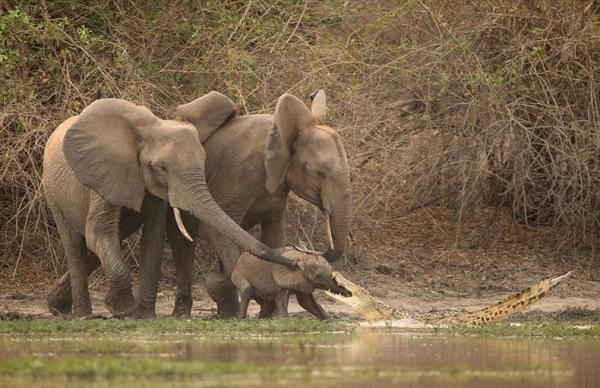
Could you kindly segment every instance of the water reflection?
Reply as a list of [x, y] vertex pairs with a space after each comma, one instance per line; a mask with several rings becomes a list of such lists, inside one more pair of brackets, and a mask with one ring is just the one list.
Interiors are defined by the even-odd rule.
[[[542, 386], [597, 386], [600, 381], [600, 342], [580, 340], [542, 340], [471, 337], [399, 332], [380, 330], [363, 330], [353, 333], [335, 333], [304, 335], [280, 335], [272, 337], [238, 338], [197, 338], [189, 336], [166, 336], [143, 342], [140, 338], [117, 337], [87, 338], [4, 337], [0, 339], [0, 362], [6, 357], [63, 357], [75, 355], [82, 357], [164, 358], [179, 362], [198, 361], [205, 363], [228, 363], [258, 366], [257, 372], [247, 375], [238, 373], [226, 377], [227, 381], [287, 384], [291, 386], [320, 383], [349, 386], [368, 386], [374, 384], [402, 384], [408, 386], [515, 386], [519, 387]], [[286, 371], [275, 376], [272, 371], [265, 375], [260, 372], [272, 367]]]

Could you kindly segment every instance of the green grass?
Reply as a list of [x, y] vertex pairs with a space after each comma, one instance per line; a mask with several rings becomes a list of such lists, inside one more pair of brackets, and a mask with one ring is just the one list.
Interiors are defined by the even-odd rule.
[[502, 323], [473, 327], [462, 325], [458, 325], [447, 328], [440, 329], [441, 332], [447, 332], [458, 335], [472, 335], [498, 337], [537, 338], [579, 338], [600, 339], [600, 325], [596, 324], [585, 328], [581, 328], [565, 323], [552, 322], [542, 323], [525, 323], [516, 325], [505, 322]]
[[[353, 324], [329, 321], [320, 321], [313, 319], [291, 318], [260, 320], [209, 320], [197, 318], [183, 319], [160, 318], [152, 320], [125, 320], [109, 319], [70, 321], [61, 319], [7, 320], [0, 320], [0, 334], [20, 333], [24, 334], [47, 333], [51, 334], [90, 333], [106, 334], [125, 333], [138, 336], [165, 334], [186, 334], [221, 336], [245, 336], [278, 333], [322, 333], [338, 331], [351, 332], [357, 327]], [[500, 323], [473, 327], [462, 325], [433, 328], [435, 332], [442, 334], [491, 336], [496, 337], [514, 337], [525, 338], [530, 337], [551, 338], [555, 337], [600, 338], [600, 325], [594, 322], [585, 328], [580, 328], [570, 323], [560, 322], [529, 322], [516, 324]], [[412, 331], [415, 329], [390, 328], [392, 329], [368, 329], [373, 330]], [[417, 331], [429, 332], [431, 329], [421, 329]]]
[[125, 332], [139, 334], [186, 333], [195, 334], [246, 334], [279, 333], [291, 332], [295, 333], [322, 332], [348, 330], [350, 326], [330, 321], [321, 321], [310, 319], [289, 318], [264, 320], [205, 320], [197, 318], [187, 319], [167, 319], [141, 320], [120, 320], [112, 319], [71, 321], [59, 319], [49, 320], [44, 319], [24, 320], [0, 320], [0, 333], [120, 333]]
[[575, 322], [583, 324], [600, 324], [600, 308], [592, 309], [580, 307], [571, 307], [557, 312], [552, 314], [552, 317], [560, 321], [567, 322]]
[[513, 321], [527, 323], [544, 323], [550, 321], [557, 321], [565, 324], [582, 325], [596, 325], [600, 324], [600, 308], [574, 307], [569, 307], [564, 309], [550, 313], [539, 311], [531, 311], [519, 314], [510, 320]]

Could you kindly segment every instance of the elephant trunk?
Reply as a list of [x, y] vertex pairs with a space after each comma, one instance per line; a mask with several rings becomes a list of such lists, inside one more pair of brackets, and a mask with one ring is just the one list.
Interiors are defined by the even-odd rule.
[[331, 226], [330, 233], [333, 247], [329, 246], [327, 250], [323, 255], [329, 262], [333, 262], [339, 259], [344, 253], [347, 247], [349, 240], [349, 234], [352, 217], [352, 201], [350, 195], [346, 194], [342, 200], [332, 202], [334, 205], [331, 212], [325, 212], [325, 217], [328, 217], [329, 221], [327, 226]]
[[283, 265], [291, 269], [296, 269], [296, 263], [278, 254], [271, 249], [254, 238], [240, 226], [229, 217], [218, 205], [210, 193], [204, 179], [204, 175], [197, 173], [190, 173], [188, 174], [179, 174], [185, 178], [178, 178], [169, 184], [169, 201], [172, 206], [188, 212], [202, 222], [209, 225], [243, 249], [260, 258], [266, 261]]

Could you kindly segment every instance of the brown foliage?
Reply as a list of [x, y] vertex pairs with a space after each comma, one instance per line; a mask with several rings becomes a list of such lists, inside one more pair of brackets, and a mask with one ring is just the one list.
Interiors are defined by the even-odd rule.
[[[139, 2], [104, 0], [93, 2], [10, 2], [0, 9], [0, 77], [7, 82], [0, 92], [0, 231], [1, 259], [10, 270], [18, 271], [17, 260], [53, 265], [58, 273], [62, 262], [58, 241], [40, 189], [41, 157], [46, 137], [59, 123], [88, 104], [100, 88], [105, 96], [123, 98], [148, 106], [159, 116], [172, 118], [175, 106], [214, 89], [229, 95], [247, 112], [272, 112], [278, 96], [288, 91], [306, 100], [310, 93], [322, 87], [328, 92], [329, 121], [342, 134], [350, 159], [356, 209], [356, 231], [383, 225], [413, 209], [431, 204], [450, 206], [459, 216], [486, 203], [511, 207], [517, 220], [555, 225], [578, 241], [594, 239], [598, 230], [600, 178], [600, 122], [598, 101], [600, 72], [600, 5], [597, 1], [497, 0], [461, 3], [418, 0], [408, 1], [207, 1]], [[293, 200], [289, 227], [301, 240], [312, 239], [316, 223], [310, 206]]]

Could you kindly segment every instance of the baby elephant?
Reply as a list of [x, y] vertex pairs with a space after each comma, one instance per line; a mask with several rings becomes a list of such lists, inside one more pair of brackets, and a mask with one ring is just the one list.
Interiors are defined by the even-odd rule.
[[322, 320], [330, 318], [315, 300], [312, 294], [315, 289], [324, 289], [345, 296], [352, 296], [351, 292], [339, 285], [332, 276], [332, 268], [325, 258], [319, 255], [307, 253], [288, 248], [280, 248], [275, 251], [286, 257], [296, 261], [298, 265], [297, 269], [291, 270], [282, 265], [265, 262], [248, 253], [241, 255], [232, 273], [231, 280], [239, 291], [241, 299], [239, 317], [246, 318], [249, 301], [253, 298], [261, 307], [259, 318], [265, 318], [273, 315], [281, 317], [288, 316], [288, 303], [290, 295], [295, 293], [299, 304], [307, 311]]

